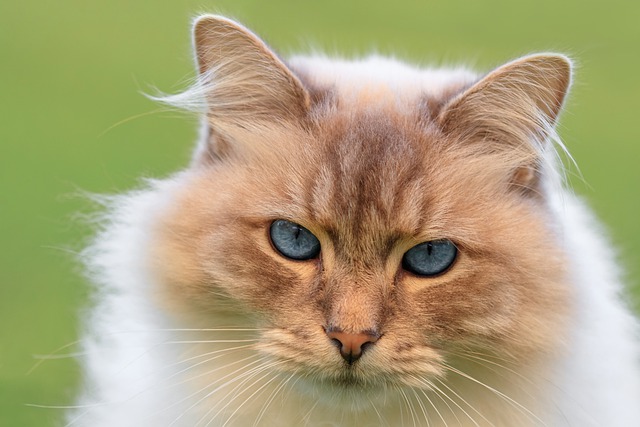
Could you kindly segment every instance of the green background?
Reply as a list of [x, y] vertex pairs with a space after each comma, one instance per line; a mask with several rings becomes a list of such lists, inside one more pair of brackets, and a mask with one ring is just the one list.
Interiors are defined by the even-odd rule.
[[91, 232], [78, 217], [78, 212], [91, 212], [91, 207], [79, 194], [82, 190], [108, 194], [134, 188], [142, 176], [161, 177], [186, 165], [196, 132], [195, 118], [165, 111], [140, 94], [158, 89], [176, 93], [192, 76], [189, 22], [199, 12], [216, 11], [239, 19], [285, 54], [313, 49], [348, 55], [363, 55], [375, 50], [425, 64], [468, 64], [485, 71], [520, 54], [549, 50], [566, 52], [577, 60], [576, 82], [559, 130], [579, 165], [584, 179], [572, 168], [572, 185], [589, 200], [605, 223], [618, 247], [636, 308], [640, 299], [640, 196], [640, 134], [638, 69], [640, 65], [640, 2], [613, 0], [595, 3], [581, 1], [489, 2], [471, 1], [249, 1], [124, 1], [0, 1], [0, 292], [0, 426], [60, 426], [62, 410], [31, 407], [24, 404], [70, 405], [79, 380], [76, 364], [72, 359], [47, 360], [32, 371], [38, 354], [48, 354], [76, 339], [81, 309], [87, 302], [88, 288], [81, 278], [73, 254]]

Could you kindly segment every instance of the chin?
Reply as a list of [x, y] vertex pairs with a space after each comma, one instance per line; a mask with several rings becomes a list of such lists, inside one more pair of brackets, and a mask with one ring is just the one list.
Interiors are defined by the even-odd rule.
[[342, 378], [306, 379], [299, 381], [300, 392], [308, 398], [316, 401], [319, 406], [341, 411], [352, 412], [362, 412], [385, 406], [389, 402], [392, 390], [402, 387], [398, 384], [374, 380], [367, 381], [350, 375], [346, 375]]

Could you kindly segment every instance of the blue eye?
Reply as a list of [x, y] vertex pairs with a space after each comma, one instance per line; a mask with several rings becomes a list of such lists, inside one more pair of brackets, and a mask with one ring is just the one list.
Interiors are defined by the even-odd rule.
[[285, 220], [275, 220], [270, 227], [270, 236], [274, 247], [285, 257], [296, 260], [307, 260], [315, 258], [320, 254], [320, 242], [309, 230], [298, 224]]
[[406, 270], [419, 276], [434, 276], [444, 272], [454, 263], [457, 255], [457, 248], [450, 240], [435, 240], [416, 245], [405, 253], [402, 260], [402, 267]]

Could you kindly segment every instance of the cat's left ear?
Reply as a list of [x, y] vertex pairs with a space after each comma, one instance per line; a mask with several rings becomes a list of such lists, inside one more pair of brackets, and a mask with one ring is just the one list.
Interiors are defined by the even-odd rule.
[[489, 150], [510, 151], [516, 161], [519, 157], [522, 163], [513, 176], [518, 186], [526, 187], [530, 185], [538, 168], [545, 142], [552, 134], [571, 82], [571, 62], [567, 57], [557, 54], [537, 54], [524, 57], [501, 66], [449, 101], [439, 113], [438, 121], [445, 132], [454, 135], [460, 140], [470, 141], [475, 140], [488, 145]]

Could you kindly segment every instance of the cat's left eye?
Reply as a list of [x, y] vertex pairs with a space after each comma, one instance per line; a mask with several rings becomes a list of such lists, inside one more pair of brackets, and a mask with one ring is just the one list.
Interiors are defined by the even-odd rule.
[[315, 258], [320, 254], [320, 241], [309, 230], [300, 225], [290, 221], [280, 219], [273, 222], [270, 228], [270, 236], [274, 247], [279, 253], [288, 258], [296, 260], [307, 260]]
[[427, 277], [439, 275], [449, 269], [453, 264], [457, 256], [457, 247], [449, 240], [444, 239], [425, 242], [417, 245], [407, 251], [404, 255], [402, 261], [402, 267], [406, 270], [419, 276], [423, 276]]

